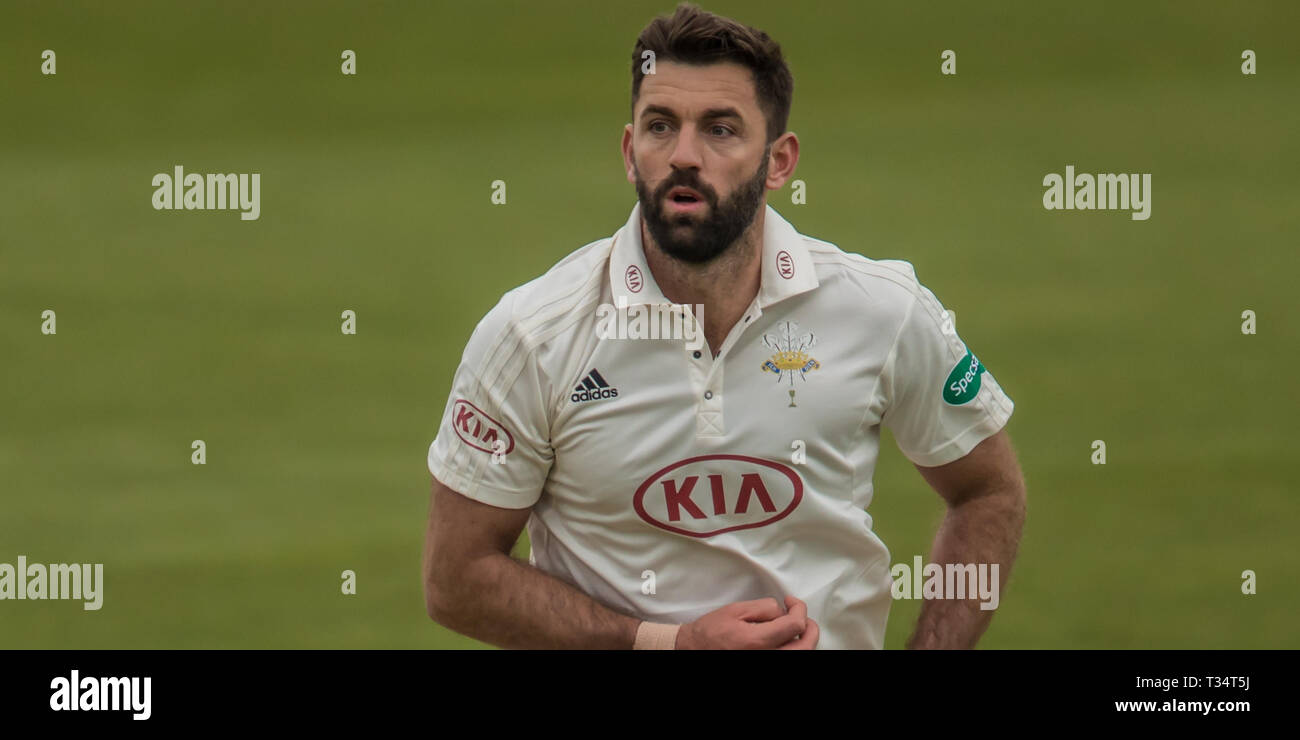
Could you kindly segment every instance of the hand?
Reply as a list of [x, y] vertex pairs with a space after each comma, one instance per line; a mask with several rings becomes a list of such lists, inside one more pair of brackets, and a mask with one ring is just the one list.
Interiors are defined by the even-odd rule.
[[773, 597], [729, 604], [681, 626], [677, 635], [675, 649], [811, 649], [816, 645], [819, 635], [819, 628], [816, 622], [807, 616], [806, 604], [794, 596], [785, 596], [787, 613]]

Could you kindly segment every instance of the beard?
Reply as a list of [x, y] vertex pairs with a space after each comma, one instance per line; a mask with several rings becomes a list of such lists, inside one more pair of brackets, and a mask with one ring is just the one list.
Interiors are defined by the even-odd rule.
[[[770, 147], [764, 149], [759, 169], [752, 178], [742, 183], [728, 199], [720, 203], [716, 191], [699, 181], [694, 170], [676, 170], [660, 184], [651, 195], [646, 184], [636, 171], [636, 187], [646, 228], [664, 253], [680, 261], [697, 264], [710, 262], [728, 250], [751, 225], [764, 194]], [[665, 198], [670, 189], [679, 186], [691, 188], [701, 195], [708, 207], [704, 215], [687, 213], [668, 215], [664, 206]]]

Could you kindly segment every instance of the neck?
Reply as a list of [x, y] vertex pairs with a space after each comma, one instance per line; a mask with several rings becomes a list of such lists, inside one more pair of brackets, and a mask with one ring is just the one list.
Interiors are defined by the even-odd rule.
[[765, 209], [760, 207], [753, 222], [737, 241], [721, 255], [708, 263], [700, 264], [684, 262], [664, 253], [648, 232], [642, 219], [640, 226], [643, 248], [649, 269], [665, 297], [674, 303], [703, 306], [705, 338], [714, 355], [718, 353], [726, 337], [757, 295], [760, 286], [762, 241]]

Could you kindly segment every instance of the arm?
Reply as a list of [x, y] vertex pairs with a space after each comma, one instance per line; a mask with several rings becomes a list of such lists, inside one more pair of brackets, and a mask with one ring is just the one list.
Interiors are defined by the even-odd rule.
[[632, 649], [640, 620], [611, 611], [572, 586], [508, 555], [531, 514], [529, 509], [505, 509], [477, 502], [456, 492], [434, 479], [424, 552], [424, 581], [428, 616], [449, 629], [500, 647], [526, 649]]
[[[430, 617], [449, 629], [498, 646], [523, 649], [632, 649], [641, 620], [614, 612], [564, 582], [528, 564], [514, 560], [509, 554], [531, 511], [492, 507], [461, 495], [434, 479], [424, 553], [425, 604]], [[772, 598], [730, 604], [682, 626], [676, 637], [676, 649], [813, 649], [819, 638], [819, 626], [808, 617], [805, 603], [787, 595], [785, 610]]]
[[[951, 563], [998, 564], [999, 594], [1006, 584], [1017, 552], [1025, 516], [1025, 488], [1023, 477], [1007, 434], [1004, 429], [983, 441], [964, 457], [949, 464], [931, 468], [916, 466], [922, 476], [946, 501], [948, 509], [934, 540], [929, 562], [941, 564]], [[991, 622], [993, 610], [981, 610], [978, 598], [960, 599], [933, 599], [924, 601], [915, 631], [906, 646], [910, 649], [972, 649]]]

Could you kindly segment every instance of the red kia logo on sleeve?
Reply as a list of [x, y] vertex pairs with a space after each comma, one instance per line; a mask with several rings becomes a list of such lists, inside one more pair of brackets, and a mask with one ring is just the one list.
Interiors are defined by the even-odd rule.
[[793, 258], [786, 250], [780, 250], [776, 256], [776, 262], [779, 275], [783, 278], [790, 279], [794, 276], [795, 271]]
[[[467, 444], [477, 449], [490, 453], [508, 454], [513, 450], [515, 445], [512, 435], [505, 427], [480, 409], [467, 401], [459, 399], [454, 404], [452, 415], [452, 426], [457, 435]], [[501, 440], [505, 442], [505, 449], [498, 449]]]
[[625, 272], [625, 282], [627, 287], [632, 293], [639, 293], [643, 286], [643, 281], [641, 272], [636, 265], [630, 265]]
[[804, 485], [797, 472], [784, 464], [755, 457], [730, 454], [715, 454], [688, 458], [672, 464], [654, 473], [639, 486], [633, 497], [633, 507], [640, 518], [652, 526], [686, 536], [704, 538], [731, 531], [767, 526], [788, 516], [802, 501]]

